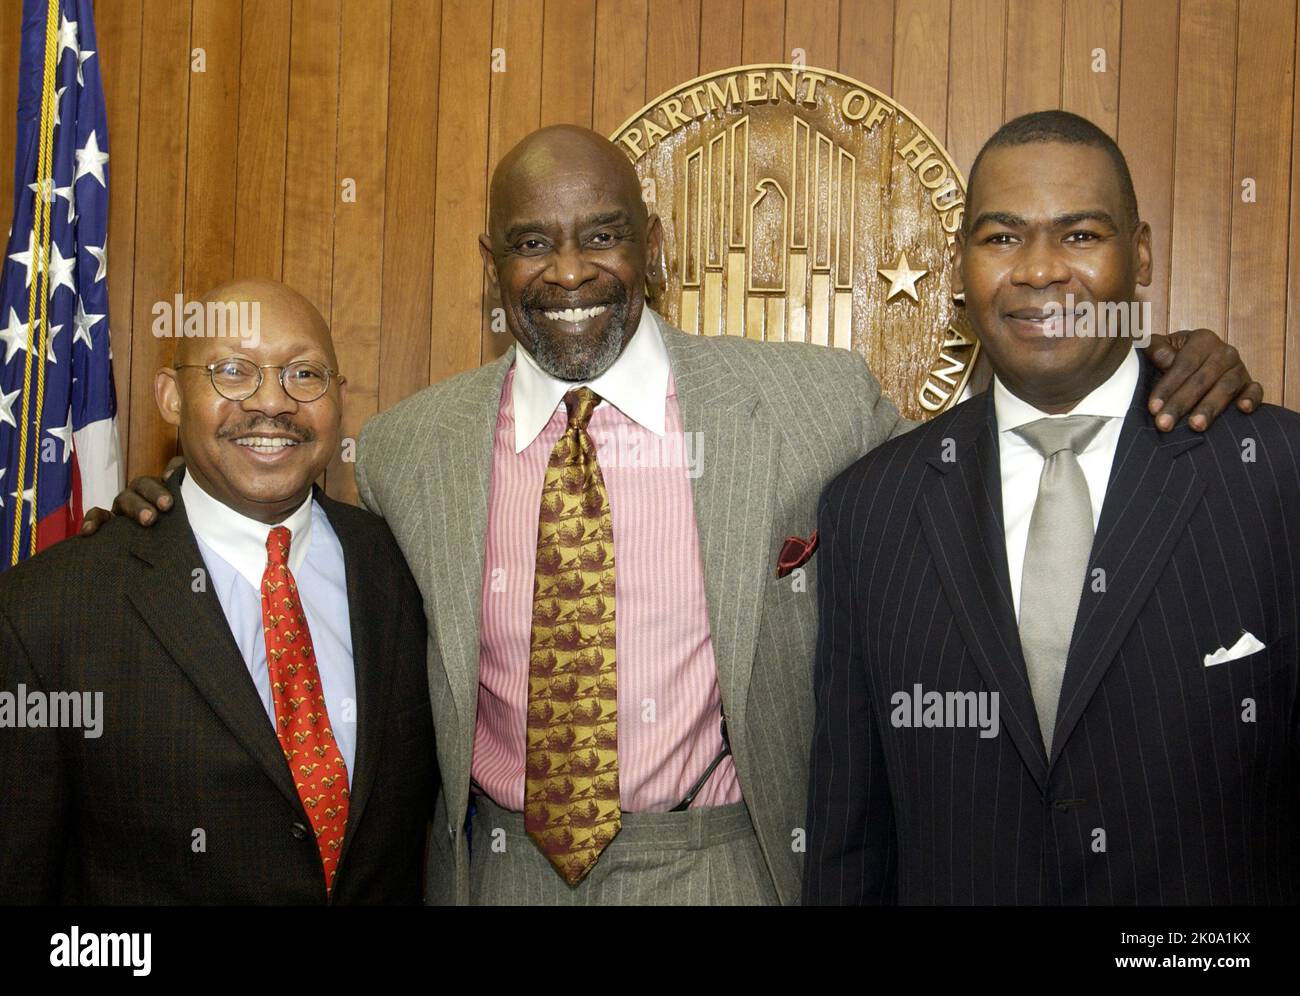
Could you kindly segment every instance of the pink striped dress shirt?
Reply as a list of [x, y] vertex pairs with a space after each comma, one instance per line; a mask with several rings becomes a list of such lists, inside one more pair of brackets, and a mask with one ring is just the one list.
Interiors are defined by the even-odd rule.
[[[721, 748], [721, 699], [711, 641], [692, 492], [675, 389], [669, 376], [662, 438], [607, 402], [596, 407], [589, 425], [611, 504], [615, 553], [620, 804], [625, 811], [668, 811], [681, 801]], [[566, 411], [561, 402], [540, 434], [517, 454], [512, 396], [517, 366], [505, 378], [496, 426], [486, 543], [482, 609], [478, 709], [471, 774], [478, 789], [504, 808], [522, 812], [525, 786], [525, 736], [534, 572], [541, 491], [549, 455], [566, 425]], [[707, 780], [693, 807], [740, 802], [742, 793], [729, 755]], [[652, 322], [637, 331], [659, 335]]]

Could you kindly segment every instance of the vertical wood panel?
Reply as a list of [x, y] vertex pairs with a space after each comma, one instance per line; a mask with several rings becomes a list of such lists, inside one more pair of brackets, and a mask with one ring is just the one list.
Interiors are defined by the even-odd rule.
[[1293, 409], [1300, 410], [1300, 94], [1295, 93], [1300, 84], [1300, 39], [1298, 37], [1293, 66], [1293, 102], [1290, 195], [1287, 301], [1287, 320], [1284, 345], [1285, 359], [1284, 395], [1278, 401]]
[[[540, 118], [540, 83], [542, 56], [542, 6], [532, 0], [495, 0], [491, 47], [504, 53], [507, 67], [505, 72], [492, 71], [490, 84], [489, 137], [488, 153], [489, 175], [504, 154], [526, 135], [537, 128]], [[481, 354], [485, 362], [504, 354], [513, 340], [507, 330], [493, 331], [491, 311], [500, 306], [499, 296], [484, 283]], [[601, 48], [597, 41], [597, 80], [599, 76]], [[598, 20], [609, 4], [598, 4]], [[618, 46], [618, 40], [610, 39], [611, 44]], [[644, 43], [639, 47], [644, 58]], [[601, 93], [597, 83], [597, 97]]]
[[489, 54], [492, 23], [492, 5], [466, 0], [448, 0], [443, 7], [443, 38], [455, 41], [444, 48], [440, 68], [434, 258], [430, 331], [429, 384], [478, 365], [481, 358], [481, 336], [483, 269], [476, 242], [485, 218], [490, 63]]
[[1006, 6], [1004, 0], [952, 0], [952, 15], [946, 147], [963, 176], [968, 176], [974, 158], [982, 144], [1003, 122], [1003, 84], [1005, 76]]
[[541, 124], [570, 123], [591, 127], [592, 122], [592, 104], [594, 80], [595, 0], [545, 0], [544, 16], [541, 106]]
[[1121, 14], [1119, 0], [1066, 0], [1065, 9], [1062, 78], [1062, 107], [1089, 119], [1112, 137], [1116, 136], [1121, 55]]
[[797, 16], [787, 16], [785, 30], [785, 62], [793, 61], [795, 49], [804, 49], [804, 65], [836, 70], [838, 66], [839, 28], [839, 0], [800, 0], [796, 5]]
[[166, 0], [145, 0], [142, 15], [143, 38], [149, 40], [141, 49], [140, 92], [148, 99], [148, 112], [140, 115], [135, 233], [134, 275], [132, 364], [130, 389], [133, 397], [127, 477], [159, 473], [174, 451], [175, 433], [162, 422], [152, 401], [155, 370], [172, 362], [172, 342], [150, 335], [155, 302], [170, 303], [181, 290], [184, 238], [186, 167], [186, 127], [189, 86], [190, 5]]
[[[355, 181], [356, 200], [340, 202], [335, 214], [331, 327], [340, 369], [347, 378], [342, 430], [345, 438], [356, 439], [364, 422], [377, 411], [383, 274], [381, 253], [374, 251], [383, 243], [386, 194], [385, 183], [384, 135], [388, 99], [386, 74], [374, 70], [389, 63], [389, 5], [374, 5], [365, 0], [343, 0], [341, 44], [337, 176]], [[337, 453], [327, 472], [327, 491], [334, 497], [350, 501], [357, 499], [352, 465]]]
[[[187, 163], [184, 291], [191, 299], [232, 278], [234, 261], [236, 168], [237, 156], [232, 154], [229, 137], [238, 133], [238, 113], [241, 37], [241, 7], [226, 0], [194, 0], [190, 40], [191, 62]], [[201, 59], [202, 72], [195, 71], [195, 58]]]
[[289, 113], [286, 141], [286, 171], [282, 273], [284, 282], [305, 295], [325, 317], [331, 313], [334, 212], [340, 194], [335, 171], [336, 160], [341, 9], [339, 0], [293, 0], [290, 48]]
[[0, 111], [5, 115], [0, 121], [0, 176], [5, 179], [0, 191], [0, 232], [9, 232], [13, 206], [10, 179], [15, 158], [16, 131], [14, 111], [17, 105], [22, 9], [21, 4], [7, 3], [0, 9]]
[[[1173, 208], [1174, 255], [1170, 278], [1170, 325], [1174, 328], [1195, 328], [1203, 325], [1223, 332], [1227, 327], [1228, 281], [1232, 200], [1232, 127], [1234, 104], [1234, 60], [1222, 58], [1226, 39], [1233, 39], [1231, 51], [1235, 51], [1236, 6], [1214, 0], [1182, 0], [1180, 9], [1179, 68], [1175, 147], [1175, 178]], [[1207, 141], [1207, 136], [1223, 136], [1219, 141]]]
[[[649, 0], [649, 23], [651, 27], [647, 38], [646, 73], [644, 99], [648, 101], [698, 75], [699, 53], [700, 0]], [[628, 109], [628, 115], [638, 109], [634, 107]]]
[[841, 0], [838, 62], [840, 71], [887, 94], [892, 94], [893, 77], [894, 0]]
[[1118, 142], [1129, 164], [1141, 217], [1152, 226], [1153, 273], [1151, 286], [1138, 295], [1151, 303], [1154, 332], [1168, 328], [1170, 263], [1172, 255], [1172, 194], [1174, 186], [1173, 162], [1178, 44], [1178, 0], [1151, 0], [1145, 3], [1126, 3], [1123, 9], [1118, 126]]
[[741, 36], [743, 25], [744, 0], [703, 0], [701, 7], [701, 25], [699, 45], [699, 73], [704, 74], [741, 64], [742, 58]]
[[288, 112], [291, 7], [289, 0], [243, 0], [237, 163], [238, 167], [235, 214], [235, 273], [242, 277], [280, 278], [282, 273], [286, 143]]
[[893, 97], [937, 135], [946, 134], [949, 48], [949, 6], [947, 0], [896, 0]]
[[[1281, 400], [1283, 388], [1291, 135], [1293, 78], [1295, 42], [1295, 8], [1267, 0], [1241, 0], [1239, 14], [1229, 289], [1229, 335], [1270, 400]], [[1242, 183], [1248, 179], [1255, 181], [1254, 203], [1244, 202]]]
[[786, 17], [785, 0], [744, 0], [742, 27], [742, 61], [746, 64], [788, 61], [788, 56], [784, 50], [784, 30]]
[[645, 100], [648, 16], [648, 0], [598, 0], [595, 42], [593, 129], [604, 135], [611, 135], [622, 123], [642, 106]]
[[120, 440], [124, 457], [132, 455], [132, 417], [137, 405], [153, 413], [152, 390], [137, 399], [132, 377], [133, 347], [134, 268], [136, 221], [137, 157], [142, 31], [142, 0], [124, 0], [96, 11], [97, 53], [104, 89], [110, 153], [107, 279], [109, 295], [109, 317]]
[[393, 96], [388, 105], [381, 347], [378, 403], [381, 411], [428, 384], [434, 232], [434, 204], [441, 40], [441, 4], [436, 0], [393, 0], [388, 92]]
[[1004, 112], [1007, 120], [1032, 111], [1061, 107], [1061, 57], [1063, 21], [1062, 0], [1008, 0], [1006, 75], [1004, 91]]

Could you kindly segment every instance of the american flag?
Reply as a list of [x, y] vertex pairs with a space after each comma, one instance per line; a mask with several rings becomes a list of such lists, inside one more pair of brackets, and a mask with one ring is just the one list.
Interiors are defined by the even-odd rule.
[[[0, 271], [0, 571], [30, 554], [34, 526], [39, 550], [77, 531], [85, 508], [108, 507], [123, 481], [112, 372], [107, 300], [108, 135], [91, 0], [25, 0], [22, 24], [13, 221]], [[42, 169], [42, 99], [53, 132]], [[38, 345], [43, 331], [48, 345], [43, 358]], [[38, 219], [48, 207], [48, 227]], [[47, 50], [47, 23], [54, 32]], [[54, 57], [47, 77], [47, 54]]]

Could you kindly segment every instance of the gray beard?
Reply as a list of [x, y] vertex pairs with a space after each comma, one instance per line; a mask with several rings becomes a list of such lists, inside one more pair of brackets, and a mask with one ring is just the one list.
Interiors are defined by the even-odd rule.
[[613, 304], [614, 313], [602, 341], [594, 347], [577, 350], [557, 348], [557, 343], [529, 320], [532, 344], [531, 356], [543, 371], [556, 379], [577, 382], [592, 380], [601, 375], [613, 365], [623, 350], [626, 319], [626, 304]]

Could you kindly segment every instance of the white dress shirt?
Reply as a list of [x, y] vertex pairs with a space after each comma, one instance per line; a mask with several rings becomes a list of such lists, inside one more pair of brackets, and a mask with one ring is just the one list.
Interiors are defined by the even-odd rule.
[[[351, 782], [354, 770], [357, 713], [356, 686], [343, 549], [323, 509], [310, 496], [282, 524], [291, 534], [289, 563], [307, 619], [331, 726]], [[180, 487], [184, 509], [230, 629], [274, 730], [275, 715], [263, 628], [261, 584], [267, 562], [266, 541], [272, 527], [245, 516], [212, 497], [187, 472]]]
[[1139, 379], [1140, 363], [1136, 351], [1131, 350], [1113, 374], [1084, 398], [1068, 413], [1049, 415], [1014, 395], [995, 374], [993, 382], [993, 398], [998, 429], [1004, 526], [1008, 568], [1015, 611], [1018, 622], [1021, 602], [1021, 583], [1030, 523], [1045, 460], [1032, 445], [1011, 430], [1043, 418], [1062, 418], [1072, 415], [1103, 416], [1107, 422], [1077, 459], [1088, 485], [1093, 515], [1094, 533], [1098, 525], [1121, 429]]
[[666, 399], [670, 365], [658, 326], [649, 307], [643, 306], [637, 330], [617, 360], [602, 374], [590, 381], [574, 382], [560, 380], [543, 371], [532, 356], [522, 347], [517, 349], [512, 399], [515, 428], [515, 453], [521, 453], [542, 432], [568, 391], [587, 385], [604, 400], [659, 437], [664, 437]]

